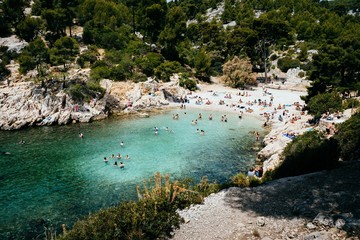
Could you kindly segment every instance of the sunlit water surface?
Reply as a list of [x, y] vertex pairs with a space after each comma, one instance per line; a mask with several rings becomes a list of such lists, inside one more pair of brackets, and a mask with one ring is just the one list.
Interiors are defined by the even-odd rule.
[[[45, 222], [57, 228], [63, 223], [70, 225], [78, 218], [100, 209], [115, 205], [121, 201], [136, 199], [136, 185], [153, 176], [155, 172], [170, 173], [171, 179], [179, 179], [189, 177], [198, 182], [202, 176], [207, 176], [211, 181], [224, 182], [239, 171], [244, 171], [255, 162], [255, 153], [250, 150], [255, 141], [253, 131], [261, 131], [259, 119], [251, 118], [239, 119], [237, 115], [227, 114], [228, 122], [220, 122], [222, 113], [201, 111], [203, 117], [196, 126], [189, 124], [198, 117], [199, 110], [173, 111], [153, 115], [149, 118], [114, 118], [87, 124], [31, 128], [18, 131], [0, 131], [0, 151], [9, 151], [10, 155], [0, 154], [0, 239], [25, 239], [37, 234], [32, 230]], [[114, 167], [112, 158], [108, 164], [103, 162], [103, 158], [118, 154], [131, 156], [130, 160], [121, 159], [126, 164], [124, 169]], [[172, 114], [179, 113], [179, 120], [172, 120]], [[206, 131], [204, 136], [196, 133], [196, 129]], [[159, 127], [159, 135], [154, 135], [154, 127]], [[78, 133], [83, 132], [85, 137], [80, 139]], [[206, 119], [211, 112], [213, 121]], [[21, 139], [25, 140], [25, 145], [18, 144]], [[120, 147], [120, 141], [124, 141], [124, 147]], [[166, 131], [166, 126], [173, 131]]]

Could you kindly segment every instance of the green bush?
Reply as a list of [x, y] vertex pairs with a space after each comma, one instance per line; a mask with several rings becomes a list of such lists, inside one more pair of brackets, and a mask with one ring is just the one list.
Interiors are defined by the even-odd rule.
[[70, 96], [74, 101], [79, 102], [83, 101], [85, 97], [85, 96], [82, 91], [82, 86], [80, 84], [76, 84], [74, 85], [73, 85], [68, 88], [68, 92]]
[[320, 133], [316, 131], [310, 131], [312, 132], [307, 132], [300, 136], [296, 138], [291, 142], [287, 145], [283, 153], [283, 161], [274, 171], [274, 178], [279, 178], [291, 176], [295, 176], [331, 168], [335, 165], [339, 158], [339, 154], [338, 147], [337, 143], [331, 138], [327, 139]]
[[248, 187], [250, 183], [249, 184], [249, 179], [244, 173], [240, 173], [232, 177], [232, 182], [235, 186], [242, 187]]
[[343, 123], [338, 127], [338, 131], [335, 136], [335, 138], [338, 142], [340, 147], [340, 155], [343, 160], [353, 160], [360, 159], [360, 113], [357, 113], [354, 115], [349, 119]]
[[303, 78], [305, 76], [305, 72], [302, 71], [298, 73], [298, 77]]
[[154, 72], [155, 72], [156, 77], [160, 80], [167, 82], [170, 81], [170, 78], [173, 74], [178, 73], [183, 71], [183, 69], [179, 62], [175, 61], [165, 61], [156, 68]]
[[7, 68], [6, 67], [4, 63], [2, 62], [0, 62], [0, 81], [3, 81], [6, 77], [10, 75], [11, 71]]
[[282, 70], [280, 71], [286, 72], [291, 68], [295, 68], [300, 67], [300, 61], [297, 59], [293, 59], [289, 57], [279, 58], [277, 65], [278, 63], [278, 68]]
[[181, 76], [180, 81], [179, 79], [179, 84], [181, 87], [185, 87], [190, 90], [193, 91], [197, 90], [197, 84], [195, 80], [191, 79], [186, 76]]
[[360, 106], [360, 101], [358, 99], [354, 98], [349, 98], [351, 99], [346, 99], [343, 103], [343, 108], [346, 109], [352, 108], [356, 108]]
[[261, 185], [262, 181], [261, 179], [255, 176], [251, 176], [247, 178], [249, 178], [249, 187], [255, 187]]
[[90, 75], [90, 79], [97, 81], [98, 80], [106, 78], [109, 79], [111, 78], [112, 68], [108, 66], [96, 66], [91, 69]]
[[96, 62], [99, 55], [99, 54], [96, 47], [94, 46], [90, 46], [89, 49], [85, 50], [77, 59], [77, 64], [81, 67], [83, 68], [87, 62], [90, 66], [94, 64]]
[[76, 102], [90, 101], [90, 99], [97, 98], [101, 98], [103, 95], [105, 91], [99, 84], [99, 82], [93, 81], [89, 81], [85, 83], [87, 84], [82, 84], [78, 83], [71, 85], [67, 90], [68, 93], [72, 99]]
[[173, 204], [168, 201], [164, 201], [160, 199], [153, 200], [155, 199], [148, 198], [135, 202], [122, 202], [119, 206], [110, 208], [91, 215], [86, 219], [76, 222], [72, 230], [63, 235], [60, 239], [67, 240], [80, 240], [84, 239], [101, 240], [126, 239], [130, 240], [135, 239], [164, 239], [170, 237], [170, 233], [176, 228], [178, 228], [182, 220]]
[[209, 183], [209, 181], [207, 177], [205, 176], [204, 178], [203, 176], [199, 184], [197, 184], [194, 188], [194, 190], [198, 192], [204, 197], [206, 197], [213, 193], [219, 192], [219, 191], [221, 188], [219, 184], [215, 183]]
[[270, 60], [273, 61], [277, 59], [279, 57], [275, 54], [273, 54], [270, 56]]
[[316, 116], [321, 116], [321, 114], [328, 112], [342, 111], [342, 100], [340, 96], [335, 92], [330, 92], [332, 93], [325, 93], [319, 94], [311, 98], [308, 104], [309, 112], [310, 113], [315, 115]]
[[137, 66], [141, 69], [144, 74], [148, 76], [152, 76], [154, 73], [154, 69], [158, 67], [163, 61], [163, 58], [161, 54], [152, 52], [150, 52], [137, 59], [136, 58], [135, 62]]

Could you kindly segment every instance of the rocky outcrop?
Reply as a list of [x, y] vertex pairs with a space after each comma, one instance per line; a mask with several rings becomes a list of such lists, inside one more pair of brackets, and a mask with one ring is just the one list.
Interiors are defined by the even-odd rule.
[[0, 89], [0, 129], [9, 130], [22, 128], [28, 126], [38, 126], [60, 124], [67, 124], [73, 121], [80, 122], [86, 122], [107, 117], [105, 102], [103, 101], [92, 102], [81, 105], [74, 103], [66, 93], [62, 90], [56, 93], [54, 92], [50, 92], [46, 89], [29, 82], [23, 82], [14, 84], [10, 86], [2, 86]]
[[119, 114], [149, 110], [156, 108], [161, 108], [167, 106], [172, 102], [176, 102], [186, 94], [186, 89], [180, 88], [176, 79], [170, 82], [164, 83], [160, 83], [150, 78], [148, 81], [139, 83], [127, 82], [115, 82], [108, 80], [103, 80], [101, 83], [102, 87], [106, 89], [105, 97], [107, 102], [107, 105], [112, 113]]
[[[119, 114], [138, 112], [166, 106], [171, 102], [176, 101], [186, 94], [185, 90], [179, 87], [177, 80], [166, 83], [159, 83], [151, 79], [145, 82], [138, 83], [128, 82], [114, 82], [106, 79], [101, 81], [101, 86], [106, 90], [104, 96], [100, 99], [93, 99], [88, 103], [78, 104], [74, 102], [64, 90], [57, 90], [42, 88], [32, 82], [13, 82], [9, 86], [5, 85], [0, 86], [0, 129], [6, 130], [19, 129], [28, 126], [38, 126], [59, 124], [60, 125], [67, 124], [73, 122], [88, 122], [103, 119], [108, 117], [108, 113]], [[78, 79], [82, 77], [85, 82], [88, 71], [78, 71], [70, 74]]]

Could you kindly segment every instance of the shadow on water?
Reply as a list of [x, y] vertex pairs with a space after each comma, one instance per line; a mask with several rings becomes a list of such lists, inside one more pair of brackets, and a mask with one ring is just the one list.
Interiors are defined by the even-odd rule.
[[320, 213], [324, 213], [330, 215], [334, 222], [340, 218], [346, 218], [347, 224], [344, 229], [351, 234], [360, 234], [360, 174], [360, 162], [352, 162], [336, 169], [295, 177], [281, 179], [270, 182], [258, 187], [250, 188], [235, 188], [227, 192], [226, 201], [231, 207], [240, 209], [243, 211], [251, 211], [261, 216], [292, 219], [295, 217], [302, 218], [311, 221]]

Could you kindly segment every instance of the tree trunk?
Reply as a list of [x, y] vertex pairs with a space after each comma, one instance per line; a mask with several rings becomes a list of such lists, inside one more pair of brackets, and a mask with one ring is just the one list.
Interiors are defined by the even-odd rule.
[[265, 79], [265, 83], [269, 82], [268, 81], [267, 74], [267, 56], [265, 44], [265, 40], [263, 40], [263, 51], [264, 63]]

